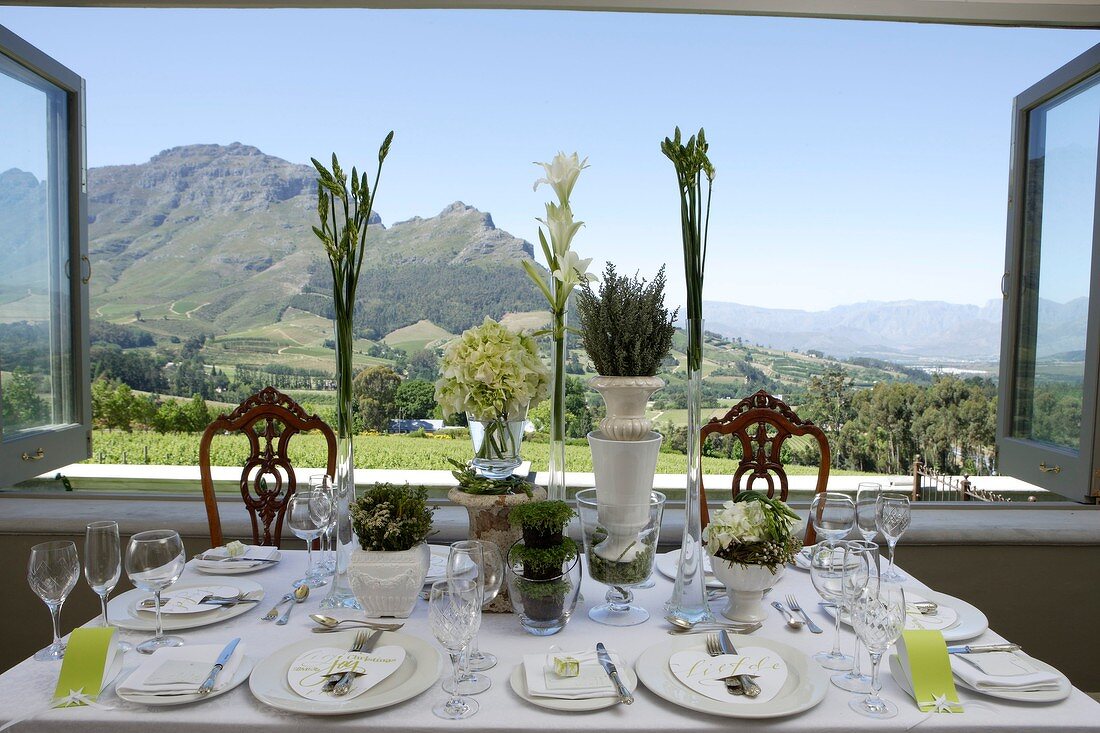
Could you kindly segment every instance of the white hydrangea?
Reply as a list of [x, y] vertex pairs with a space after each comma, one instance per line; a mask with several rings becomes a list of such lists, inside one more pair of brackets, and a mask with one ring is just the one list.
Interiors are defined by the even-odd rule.
[[710, 522], [703, 533], [703, 537], [711, 554], [733, 544], [750, 544], [765, 540], [766, 525], [763, 505], [756, 501], [747, 501], [739, 502], [727, 501], [720, 510], [711, 516]]

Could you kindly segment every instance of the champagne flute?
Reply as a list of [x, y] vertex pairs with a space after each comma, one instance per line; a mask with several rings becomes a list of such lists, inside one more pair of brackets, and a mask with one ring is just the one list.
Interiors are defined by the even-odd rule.
[[287, 525], [295, 535], [306, 542], [307, 552], [307, 570], [304, 577], [294, 583], [295, 587], [306, 586], [313, 588], [324, 586], [326, 582], [324, 569], [314, 562], [312, 551], [312, 542], [325, 531], [332, 517], [333, 507], [331, 499], [325, 492], [299, 491], [289, 498], [286, 513]]
[[826, 540], [817, 544], [810, 558], [810, 569], [812, 584], [823, 599], [836, 605], [834, 642], [830, 651], [822, 651], [812, 657], [825, 668], [839, 671], [852, 669], [853, 658], [840, 650], [841, 614], [845, 586], [849, 582], [848, 575], [855, 571], [845, 542], [833, 540]]
[[[449, 654], [452, 664], [453, 680], [461, 676], [460, 661], [466, 648], [480, 626], [481, 616], [482, 594], [475, 581], [464, 579], [439, 580], [431, 586], [429, 597], [429, 622], [433, 635]], [[445, 702], [433, 707], [433, 713], [439, 717], [452, 720], [468, 718], [480, 710], [476, 700], [453, 694]]]
[[[851, 610], [852, 604], [869, 582], [877, 582], [879, 573], [879, 549], [876, 543], [866, 540], [854, 540], [847, 543], [848, 550], [859, 564], [857, 572], [844, 584], [844, 611], [851, 619]], [[852, 669], [846, 673], [839, 673], [831, 677], [832, 683], [842, 689], [852, 692], [870, 692], [871, 676], [862, 673], [860, 653], [861, 649], [859, 637], [855, 636], [854, 640], [853, 661]]]
[[826, 491], [815, 494], [810, 504], [810, 515], [813, 526], [818, 537], [828, 541], [843, 540], [851, 531], [854, 527], [856, 522], [856, 506], [852, 498], [843, 493]]
[[887, 571], [881, 574], [882, 580], [890, 582], [900, 582], [908, 579], [904, 575], [898, 572], [894, 566], [897, 542], [910, 525], [911, 517], [911, 509], [909, 497], [903, 494], [891, 493], [883, 493], [878, 497], [876, 505], [876, 525], [887, 541], [889, 552], [889, 565]]
[[904, 591], [900, 585], [884, 581], [869, 584], [852, 603], [852, 622], [856, 634], [868, 649], [872, 664], [871, 689], [868, 694], [851, 700], [848, 705], [859, 714], [875, 718], [889, 718], [897, 715], [898, 709], [896, 705], [880, 697], [881, 684], [878, 679], [878, 670], [882, 655], [900, 636], [905, 627], [906, 611]]
[[133, 535], [128, 545], [125, 562], [127, 575], [137, 588], [154, 594], [156, 624], [155, 636], [138, 644], [136, 648], [140, 653], [150, 654], [160, 648], [182, 646], [184, 642], [180, 637], [164, 635], [162, 630], [161, 593], [179, 579], [185, 567], [184, 545], [178, 533], [172, 530], [152, 530]]
[[60, 615], [61, 609], [68, 595], [75, 586], [80, 570], [76, 547], [72, 541], [53, 541], [32, 546], [28, 562], [27, 574], [28, 582], [33, 591], [44, 601], [51, 613], [53, 636], [52, 643], [34, 655], [34, 659], [38, 661], [60, 660], [64, 657], [66, 645], [60, 638]]
[[[326, 576], [332, 576], [335, 572], [334, 532], [336, 521], [336, 512], [333, 511], [329, 522], [321, 536], [321, 559], [320, 564]], [[329, 497], [330, 501], [335, 505], [335, 497], [333, 481], [328, 474], [316, 474], [309, 477], [309, 491], [322, 493]]]
[[881, 484], [873, 482], [860, 482], [857, 489], [856, 504], [856, 513], [857, 529], [865, 541], [873, 541], [878, 533], [877, 520], [877, 499], [881, 492], [882, 488]]
[[[447, 578], [473, 580], [482, 594], [482, 606], [492, 601], [498, 594], [503, 580], [504, 567], [503, 558], [496, 543], [475, 540], [464, 540], [453, 543], [450, 547], [447, 566]], [[460, 695], [478, 694], [489, 689], [492, 680], [476, 672], [491, 669], [497, 662], [495, 655], [479, 651], [477, 644], [478, 638], [476, 633], [469, 645], [463, 664], [462, 674], [458, 678], [443, 682], [443, 690]]]
[[[108, 617], [107, 598], [117, 585], [121, 575], [121, 556], [119, 530], [116, 521], [98, 521], [86, 526], [84, 576], [89, 586], [99, 597], [101, 603], [102, 623], [104, 627], [110, 626]], [[121, 652], [131, 651], [132, 647], [130, 643], [120, 640], [116, 643]]]

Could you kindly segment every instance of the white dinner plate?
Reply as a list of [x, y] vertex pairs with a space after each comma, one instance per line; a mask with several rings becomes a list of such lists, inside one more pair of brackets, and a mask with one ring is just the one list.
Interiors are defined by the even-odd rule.
[[277, 566], [282, 556], [277, 549], [271, 557], [276, 562], [259, 562], [252, 564], [245, 562], [202, 562], [193, 558], [188, 564], [189, 568], [193, 569], [204, 574], [215, 575], [236, 575], [254, 572], [268, 568]]
[[[564, 699], [530, 695], [527, 686], [524, 665], [521, 663], [514, 668], [509, 680], [513, 691], [522, 699], [537, 706], [549, 709], [568, 712], [586, 712], [604, 709], [619, 704], [617, 697], [607, 697], [584, 699]], [[637, 687], [638, 677], [628, 665], [619, 667], [620, 678], [624, 685], [630, 692], [634, 692]]]
[[[218, 585], [234, 587], [237, 592], [250, 593], [252, 597], [261, 599], [254, 603], [240, 603], [232, 606], [212, 607], [210, 611], [183, 615], [178, 614], [162, 615], [162, 626], [164, 630], [179, 630], [199, 627], [217, 623], [246, 613], [260, 605], [264, 596], [263, 588], [258, 583], [246, 579], [226, 578], [218, 581]], [[135, 606], [152, 594], [139, 589], [132, 589], [110, 600], [108, 604], [109, 617], [113, 625], [128, 629], [150, 631], [155, 630], [155, 614], [151, 612], [137, 611]], [[175, 584], [172, 588], [205, 587], [211, 586], [210, 582], [192, 581]]]
[[239, 686], [248, 679], [256, 661], [246, 656], [241, 661], [229, 684], [219, 689], [215, 689], [204, 695], [195, 694], [187, 695], [159, 696], [146, 694], [142, 695], [122, 692], [116, 688], [115, 695], [126, 701], [154, 707], [183, 705], [214, 698], [226, 693]]
[[[201, 605], [196, 602], [206, 595], [212, 595], [220, 597], [232, 597], [238, 592], [235, 586], [213, 583], [200, 583], [196, 585], [179, 584], [167, 590], [162, 593], [161, 613], [165, 615], [190, 615], [207, 613], [214, 607], [209, 605]], [[131, 612], [136, 618], [141, 618], [147, 615], [152, 619], [155, 615], [155, 607], [138, 606], [152, 599], [152, 594], [146, 593], [145, 598], [138, 600]], [[187, 599], [180, 598], [182, 594], [187, 594]]]
[[[943, 637], [947, 641], [961, 641], [975, 638], [988, 630], [988, 621], [985, 615], [979, 609], [960, 599], [941, 593], [924, 589], [913, 589], [913, 593], [942, 606], [950, 607], [958, 614], [957, 622], [942, 630]], [[823, 609], [826, 613], [835, 618], [835, 605], [824, 605]], [[841, 614], [841, 622], [850, 626], [850, 618], [845, 614]]]
[[[1043, 662], [1020, 651], [1014, 653], [1025, 658], [1039, 670], [1056, 674], [1059, 678], [1057, 690], [1026, 691], [1010, 690], [980, 690], [969, 685], [957, 676], [953, 676], [956, 686], [975, 693], [992, 697], [1022, 702], [1041, 703], [1057, 702], [1067, 698], [1072, 692], [1072, 684], [1060, 671]], [[891, 654], [889, 658], [889, 668], [892, 676], [899, 686], [911, 697], [915, 698], [912, 688], [912, 683], [897, 654]]]
[[[655, 561], [655, 566], [660, 573], [670, 579], [675, 580], [679, 569], [679, 562], [681, 550], [677, 549], [663, 554], [658, 554]], [[707, 587], [711, 589], [724, 589], [723, 583], [714, 577], [711, 567], [711, 558], [704, 550], [703, 561]]]
[[639, 680], [654, 693], [667, 700], [688, 709], [722, 716], [744, 718], [769, 718], [787, 716], [807, 710], [821, 702], [830, 687], [829, 674], [802, 651], [788, 645], [767, 638], [730, 634], [731, 639], [736, 646], [750, 646], [771, 649], [783, 659], [788, 669], [788, 678], [779, 692], [770, 700], [749, 704], [742, 703], [725, 704], [692, 690], [677, 679], [669, 667], [669, 659], [675, 652], [691, 649], [705, 650], [705, 635], [692, 635], [676, 637], [646, 649], [637, 660], [635, 666]]
[[263, 703], [285, 711], [315, 715], [341, 715], [357, 713], [383, 708], [405, 701], [427, 690], [438, 680], [441, 673], [441, 656], [434, 647], [421, 639], [397, 632], [383, 632], [377, 646], [398, 645], [406, 650], [405, 660], [394, 673], [374, 687], [352, 699], [333, 698], [329, 701], [308, 700], [295, 693], [287, 681], [287, 672], [292, 662], [303, 653], [312, 649], [332, 646], [350, 648], [355, 640], [356, 630], [323, 635], [323, 638], [307, 638], [279, 649], [257, 664], [249, 680], [249, 687], [255, 697]]

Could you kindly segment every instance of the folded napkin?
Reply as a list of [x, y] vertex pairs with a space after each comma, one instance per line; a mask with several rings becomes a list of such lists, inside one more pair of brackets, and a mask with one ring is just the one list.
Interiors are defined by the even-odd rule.
[[[551, 654], [524, 655], [523, 662], [528, 692], [532, 697], [546, 697], [562, 699], [588, 699], [618, 696], [615, 687], [599, 662], [595, 650], [576, 652], [555, 652]], [[553, 670], [553, 657], [570, 656], [579, 662], [580, 672], [578, 676], [570, 677], [560, 677]], [[624, 668], [619, 657], [615, 652], [608, 652], [611, 660], [620, 671]]]
[[1012, 652], [985, 652], [973, 654], [950, 654], [952, 672], [961, 680], [976, 690], [1033, 691], [1059, 690], [1060, 676], [1038, 669], [1026, 656]]
[[[247, 545], [244, 554], [236, 555], [237, 559], [231, 562], [226, 562], [222, 559], [229, 557], [226, 547], [222, 546], [211, 549], [202, 554], [202, 558], [195, 561], [196, 567], [206, 570], [215, 570], [228, 567], [241, 568], [254, 567], [263, 563], [263, 561], [275, 559], [278, 554], [278, 549], [270, 546]], [[244, 560], [253, 560], [257, 562], [248, 562]]]
[[[198, 688], [206, 680], [225, 644], [203, 645], [159, 648], [142, 663], [125, 681], [118, 685], [117, 690], [125, 695], [158, 697], [196, 694]], [[245, 644], [241, 641], [217, 678], [212, 691], [217, 692], [229, 686], [244, 657]]]

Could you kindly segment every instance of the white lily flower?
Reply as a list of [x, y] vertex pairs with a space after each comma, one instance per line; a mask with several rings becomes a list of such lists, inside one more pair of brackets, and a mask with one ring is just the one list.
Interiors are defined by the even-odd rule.
[[568, 250], [559, 259], [559, 269], [555, 269], [552, 275], [566, 286], [575, 285], [583, 281], [588, 282], [596, 280], [596, 275], [586, 272], [592, 261], [592, 258], [581, 259], [576, 252]]
[[550, 163], [535, 162], [544, 168], [547, 176], [539, 179], [534, 183], [533, 190], [537, 190], [538, 186], [543, 183], [551, 185], [561, 202], [567, 202], [581, 170], [588, 167], [586, 157], [582, 162], [576, 152], [569, 156], [560, 151]]
[[546, 202], [546, 219], [537, 219], [549, 229], [551, 243], [555, 254], [559, 258], [563, 257], [569, 250], [571, 241], [579, 229], [583, 226], [583, 222], [575, 221], [570, 206], [566, 204], [560, 206], [550, 202]]

